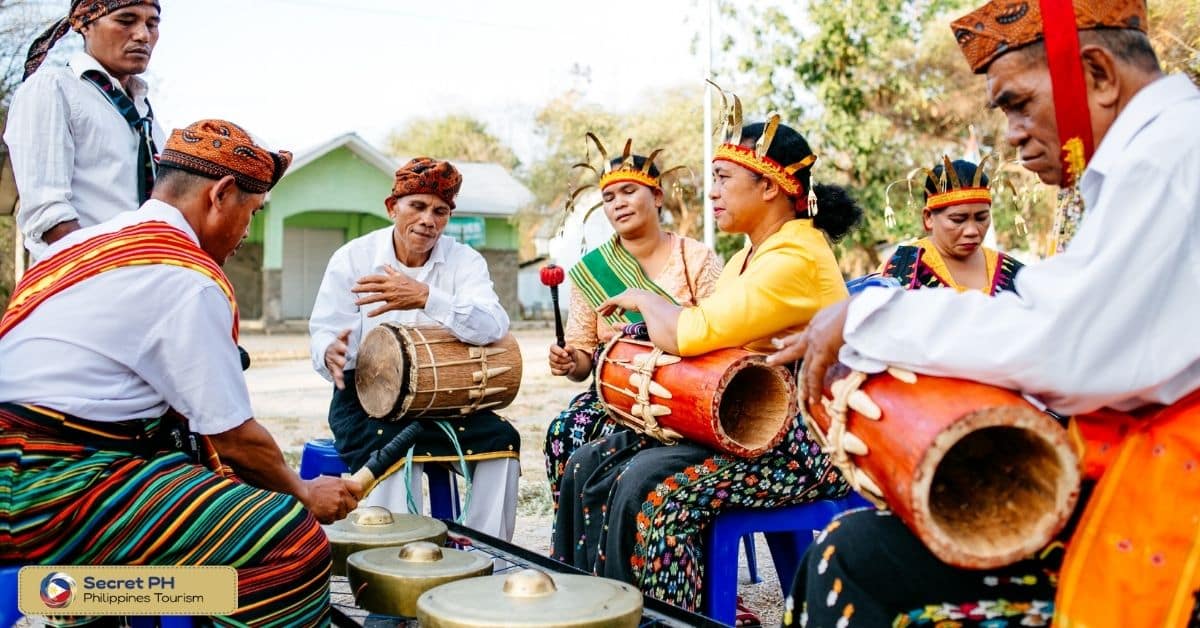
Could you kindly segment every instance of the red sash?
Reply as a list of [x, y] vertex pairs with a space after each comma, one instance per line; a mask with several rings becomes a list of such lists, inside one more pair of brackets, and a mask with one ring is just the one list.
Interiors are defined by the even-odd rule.
[[[162, 221], [149, 221], [130, 226], [115, 232], [91, 238], [65, 249], [42, 261], [25, 274], [17, 286], [0, 323], [0, 338], [27, 318], [39, 305], [65, 290], [107, 271], [126, 267], [161, 264], [178, 266], [196, 271], [215, 281], [228, 298], [233, 316], [231, 335], [235, 343], [238, 339], [239, 315], [232, 285], [220, 267], [184, 232]], [[229, 476], [228, 468], [222, 465], [213, 446], [207, 437], [196, 435], [200, 444], [202, 464], [221, 475]]]
[[216, 282], [229, 300], [233, 315], [232, 337], [236, 343], [238, 338], [239, 314], [232, 286], [221, 268], [184, 232], [162, 221], [150, 221], [133, 225], [117, 231], [88, 239], [63, 250], [34, 266], [18, 284], [0, 322], [0, 338], [20, 323], [39, 305], [55, 295], [106, 271], [132, 266], [162, 264], [179, 266], [199, 272]]

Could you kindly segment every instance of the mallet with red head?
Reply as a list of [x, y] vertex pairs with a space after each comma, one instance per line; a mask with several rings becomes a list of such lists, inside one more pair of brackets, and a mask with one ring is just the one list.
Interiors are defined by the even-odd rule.
[[565, 280], [565, 273], [562, 267], [556, 265], [552, 263], [541, 268], [540, 273], [540, 277], [542, 284], [550, 288], [554, 310], [556, 337], [557, 344], [560, 348], [565, 346], [565, 340], [561, 314], [559, 306], [558, 286]]

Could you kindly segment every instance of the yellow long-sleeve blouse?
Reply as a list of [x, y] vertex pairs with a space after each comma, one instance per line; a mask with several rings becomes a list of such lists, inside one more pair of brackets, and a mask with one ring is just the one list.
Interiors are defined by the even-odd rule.
[[764, 353], [773, 351], [770, 339], [802, 330], [818, 310], [846, 298], [848, 293], [833, 252], [823, 233], [814, 227], [810, 219], [795, 219], [784, 224], [779, 231], [767, 238], [748, 261], [749, 247], [736, 254], [725, 266], [711, 295], [681, 312], [677, 328], [677, 341], [680, 353], [685, 356], [700, 355], [720, 348], [740, 347]]

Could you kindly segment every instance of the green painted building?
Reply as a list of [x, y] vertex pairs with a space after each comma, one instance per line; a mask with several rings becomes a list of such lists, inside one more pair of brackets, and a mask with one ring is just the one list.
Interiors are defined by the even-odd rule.
[[[235, 286], [244, 320], [261, 319], [267, 328], [308, 318], [330, 255], [347, 241], [390, 224], [383, 201], [390, 194], [394, 171], [405, 161], [387, 156], [352, 132], [300, 154], [270, 195], [264, 209], [253, 219], [248, 240], [225, 267]], [[480, 251], [488, 261], [496, 290], [512, 317], [519, 313], [517, 294], [518, 231], [510, 219], [533, 198], [529, 191], [499, 164], [455, 162], [465, 179], [446, 233]]]

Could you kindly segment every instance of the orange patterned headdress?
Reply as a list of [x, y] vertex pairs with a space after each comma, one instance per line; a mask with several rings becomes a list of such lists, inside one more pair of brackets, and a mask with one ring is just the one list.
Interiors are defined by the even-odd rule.
[[[952, 22], [951, 26], [960, 47], [974, 73], [983, 73], [991, 62], [1004, 53], [1043, 40], [1043, 13], [1038, 0], [992, 0], [971, 13]], [[1147, 8], [1144, 0], [1073, 0], [1076, 30], [1104, 28], [1133, 29], [1145, 32], [1147, 28]]]
[[88, 24], [108, 14], [130, 6], [144, 5], [151, 6], [161, 12], [158, 0], [74, 0], [71, 4], [69, 14], [56, 22], [34, 40], [28, 51], [22, 80], [26, 79], [36, 71], [44, 61], [52, 47], [71, 30], [79, 32]]
[[210, 178], [234, 177], [239, 187], [250, 193], [266, 193], [277, 183], [292, 162], [292, 154], [287, 151], [272, 152], [258, 145], [247, 131], [225, 120], [201, 120], [183, 129], [174, 129], [158, 159], [160, 165], [175, 168]]
[[456, 206], [455, 199], [461, 188], [463, 177], [455, 166], [448, 161], [438, 160], [427, 157], [418, 157], [412, 159], [396, 171], [391, 195], [385, 200], [385, 204], [390, 210], [400, 197], [416, 194], [431, 194], [440, 198], [453, 210]]

